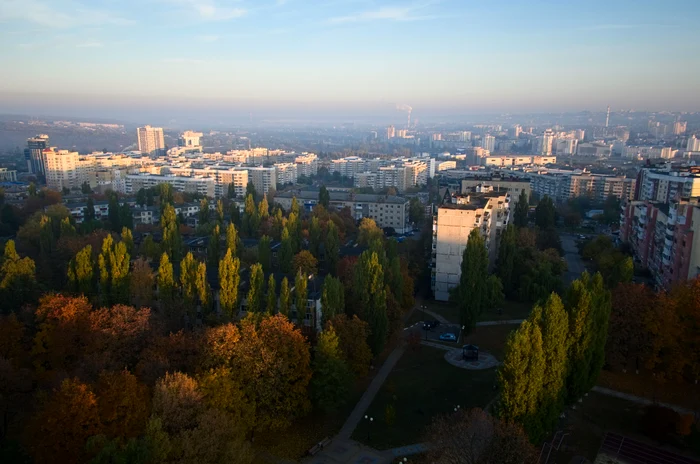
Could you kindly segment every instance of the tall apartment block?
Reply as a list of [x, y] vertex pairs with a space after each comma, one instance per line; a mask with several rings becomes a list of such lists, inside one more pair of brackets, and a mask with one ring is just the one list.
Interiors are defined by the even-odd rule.
[[165, 147], [163, 129], [146, 125], [147, 126], [137, 128], [137, 133], [138, 149], [143, 153], [151, 155], [160, 155], [164, 154]]
[[24, 151], [25, 160], [27, 164], [28, 172], [31, 174], [45, 174], [45, 168], [42, 152], [49, 147], [49, 136], [42, 134], [27, 140], [27, 147]]

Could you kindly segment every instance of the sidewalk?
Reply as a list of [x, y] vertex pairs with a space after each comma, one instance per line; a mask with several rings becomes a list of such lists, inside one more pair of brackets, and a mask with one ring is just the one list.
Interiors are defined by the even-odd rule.
[[619, 398], [634, 402], [638, 404], [647, 405], [656, 405], [673, 410], [681, 414], [690, 415], [695, 416], [696, 412], [690, 409], [668, 403], [656, 402], [649, 399], [602, 387], [593, 386], [592, 391], [605, 395]]

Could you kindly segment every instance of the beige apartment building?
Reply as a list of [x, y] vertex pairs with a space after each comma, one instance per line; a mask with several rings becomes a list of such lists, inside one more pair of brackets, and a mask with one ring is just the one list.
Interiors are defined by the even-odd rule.
[[510, 212], [510, 195], [506, 192], [491, 191], [486, 193], [464, 195], [453, 198], [452, 203], [446, 203], [439, 206], [433, 220], [433, 232], [431, 285], [436, 300], [447, 301], [450, 295], [450, 290], [457, 286], [460, 280], [462, 258], [470, 233], [477, 228], [484, 237], [489, 254], [490, 267], [494, 267], [498, 248], [498, 241], [501, 232], [508, 224]]
[[478, 178], [464, 179], [461, 182], [461, 193], [466, 194], [471, 193], [476, 186], [492, 186], [494, 191], [509, 193], [511, 198], [517, 199], [523, 190], [525, 191], [529, 198], [531, 194], [530, 179], [520, 179], [516, 178], [512, 179], [492, 178]]
[[146, 154], [160, 155], [164, 154], [165, 147], [163, 129], [156, 127], [152, 127], [149, 125], [137, 128], [137, 138], [139, 151]]

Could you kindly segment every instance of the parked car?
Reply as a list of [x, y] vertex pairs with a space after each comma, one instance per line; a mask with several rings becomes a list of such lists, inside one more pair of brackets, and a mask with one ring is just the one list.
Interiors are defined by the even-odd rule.
[[456, 334], [447, 332], [449, 333], [444, 333], [439, 336], [439, 340], [444, 341], [455, 341], [458, 339], [457, 338]]
[[431, 330], [434, 328], [438, 327], [440, 323], [436, 320], [430, 320], [424, 322], [423, 327], [424, 330]]

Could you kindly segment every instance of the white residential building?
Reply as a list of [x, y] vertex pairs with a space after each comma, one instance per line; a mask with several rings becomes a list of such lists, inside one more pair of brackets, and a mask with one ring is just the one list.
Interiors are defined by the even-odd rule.
[[143, 174], [130, 174], [126, 176], [125, 183], [126, 187], [125, 189], [127, 194], [134, 194], [142, 188], [147, 189], [147, 188], [156, 187], [160, 184], [167, 183], [172, 185], [173, 189], [177, 191], [197, 193], [210, 197], [215, 197], [215, 180], [213, 177], [191, 176], [167, 175]]
[[151, 155], [163, 155], [165, 148], [164, 137], [162, 128], [153, 127], [146, 125], [147, 126], [137, 128], [137, 133], [138, 149], [143, 153]]
[[481, 146], [482, 148], [491, 152], [495, 151], [495, 137], [488, 134], [487, 134], [485, 135], [484, 135], [481, 142]]
[[338, 172], [342, 177], [354, 178], [355, 174], [357, 173], [366, 171], [366, 160], [362, 158], [353, 156], [331, 161], [331, 173]]
[[456, 169], [457, 165], [456, 166], [456, 161], [445, 161], [438, 163], [437, 168], [437, 172], [444, 171], [454, 169]]
[[295, 162], [297, 165], [297, 174], [300, 176], [305, 176], [310, 177], [318, 174], [318, 158], [316, 154], [310, 153], [303, 153], [295, 158]]
[[686, 147], [686, 150], [692, 152], [696, 152], [700, 151], [700, 139], [698, 139], [695, 135], [691, 135], [688, 139]]
[[66, 150], [58, 150], [52, 148], [43, 150], [42, 155], [44, 162], [47, 186], [52, 189], [59, 190], [66, 188], [71, 189], [79, 187], [84, 181], [84, 177], [80, 175], [78, 167], [79, 161], [79, 153]]
[[261, 194], [267, 194], [270, 189], [276, 189], [277, 184], [276, 169], [275, 167], [263, 167], [260, 166], [244, 168], [248, 170], [249, 181], [252, 182], [257, 192]]
[[276, 171], [276, 181], [278, 185], [296, 184], [298, 175], [296, 163], [276, 163], [274, 167]]

